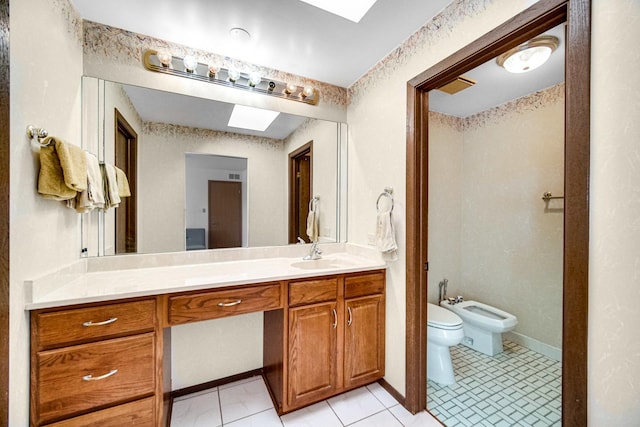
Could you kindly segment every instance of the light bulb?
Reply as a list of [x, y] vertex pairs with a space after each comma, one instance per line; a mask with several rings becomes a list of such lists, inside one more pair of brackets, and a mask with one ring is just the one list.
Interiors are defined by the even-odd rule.
[[314, 94], [314, 90], [313, 88], [309, 86], [305, 86], [302, 92], [302, 95], [304, 98], [312, 96]]
[[188, 55], [184, 57], [183, 61], [186, 71], [190, 73], [194, 73], [198, 64], [197, 60], [194, 56], [190, 55]]
[[215, 78], [219, 70], [219, 66], [215, 63], [214, 62], [210, 62], [208, 65], [208, 67], [209, 77], [214, 78]]
[[298, 88], [297, 85], [289, 83], [286, 85], [285, 92], [287, 94], [291, 94], [295, 92]]
[[256, 86], [260, 83], [262, 79], [260, 75], [257, 71], [254, 71], [249, 74], [249, 84], [251, 87], [255, 87]]
[[235, 68], [230, 68], [228, 71], [228, 78], [230, 82], [234, 83], [239, 79], [241, 74], [240, 71]]
[[172, 59], [172, 55], [167, 51], [163, 50], [157, 52], [156, 55], [157, 58], [163, 67], [168, 67], [170, 66]]

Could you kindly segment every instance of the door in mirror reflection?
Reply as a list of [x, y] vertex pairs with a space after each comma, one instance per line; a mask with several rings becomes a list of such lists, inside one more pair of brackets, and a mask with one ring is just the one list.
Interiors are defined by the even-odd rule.
[[247, 231], [247, 158], [216, 155], [187, 153], [185, 157], [185, 192], [186, 196], [185, 219], [187, 250], [226, 248], [247, 246], [246, 241]]
[[128, 182], [131, 195], [128, 197], [123, 197], [118, 207], [115, 212], [115, 254], [132, 253], [137, 252], [137, 143], [138, 137], [136, 132], [119, 110], [114, 108], [115, 120], [115, 166], [121, 169], [128, 178]]
[[311, 200], [312, 188], [313, 164], [313, 142], [311, 141], [289, 154], [289, 181], [290, 191], [289, 198], [290, 202], [289, 227], [289, 243], [297, 243], [299, 238], [307, 242], [311, 242], [306, 232], [307, 226], [306, 222], [309, 211], [309, 205]]
[[241, 183], [230, 181], [223, 181], [209, 180], [208, 185], [208, 204], [209, 208], [208, 215], [208, 249], [241, 247], [242, 226], [241, 222], [242, 208], [242, 194]]

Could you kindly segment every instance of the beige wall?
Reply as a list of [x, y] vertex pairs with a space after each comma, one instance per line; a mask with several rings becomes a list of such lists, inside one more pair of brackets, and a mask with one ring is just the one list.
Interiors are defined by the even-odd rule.
[[461, 284], [462, 258], [461, 248], [462, 238], [463, 167], [464, 137], [464, 119], [433, 112], [429, 112], [429, 155], [428, 231], [429, 235], [428, 244], [429, 263], [428, 286], [428, 302], [438, 304], [439, 284], [444, 278], [448, 279], [448, 296], [456, 295]]
[[637, 42], [640, 38], [640, 3], [636, 0], [619, 0], [614, 2], [593, 0], [592, 59], [590, 215], [589, 328], [588, 376], [589, 388], [588, 401], [590, 426], [637, 426], [640, 419], [640, 342], [637, 338], [640, 324], [640, 154], [640, 88], [629, 76], [629, 72], [640, 67], [640, 52], [637, 48]]
[[39, 162], [30, 149], [25, 130], [28, 124], [47, 129], [51, 134], [76, 145], [81, 145], [81, 106], [82, 36], [79, 21], [73, 21], [74, 14], [64, 1], [36, 0], [22, 0], [10, 2], [10, 75], [11, 116], [10, 193], [10, 296], [9, 426], [28, 426], [29, 406], [29, 336], [28, 312], [24, 311], [26, 292], [24, 281], [55, 270], [79, 258], [80, 216], [61, 202], [42, 199], [36, 192]]

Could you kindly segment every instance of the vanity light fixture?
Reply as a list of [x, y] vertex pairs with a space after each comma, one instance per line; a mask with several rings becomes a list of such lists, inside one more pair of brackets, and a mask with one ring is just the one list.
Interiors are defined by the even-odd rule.
[[497, 57], [497, 64], [512, 73], [522, 73], [527, 72], [539, 67], [547, 61], [552, 53], [559, 45], [559, 39], [554, 36], [540, 36], [532, 39], [519, 46], [508, 51]]
[[199, 62], [193, 55], [183, 57], [174, 56], [167, 52], [149, 49], [144, 52], [143, 61], [144, 67], [148, 70], [181, 77], [189, 78], [209, 83], [251, 91], [258, 93], [314, 105], [318, 104], [320, 96], [318, 89], [308, 86], [302, 87], [292, 83], [287, 83], [271, 79], [265, 79], [255, 70], [248, 73], [242, 71], [233, 64], [225, 68], [212, 61], [207, 64]]

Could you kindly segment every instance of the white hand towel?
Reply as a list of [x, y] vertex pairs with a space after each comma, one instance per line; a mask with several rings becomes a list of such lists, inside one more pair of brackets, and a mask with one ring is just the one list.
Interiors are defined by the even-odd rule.
[[103, 166], [104, 191], [105, 201], [104, 209], [114, 208], [118, 206], [121, 201], [117, 182], [116, 173], [114, 166], [110, 164], [105, 163]]
[[307, 227], [306, 232], [311, 242], [316, 242], [318, 238], [318, 218], [314, 210], [310, 210], [307, 217]]
[[96, 157], [90, 153], [85, 152], [87, 161], [87, 190], [80, 192], [76, 198], [76, 202], [74, 208], [79, 212], [87, 212], [95, 208], [100, 208], [104, 207], [105, 202], [103, 186], [103, 179], [99, 163]]
[[394, 260], [396, 256], [397, 245], [395, 239], [391, 215], [391, 211], [387, 212], [378, 213], [377, 220], [375, 241], [377, 249], [384, 254], [390, 255]]

